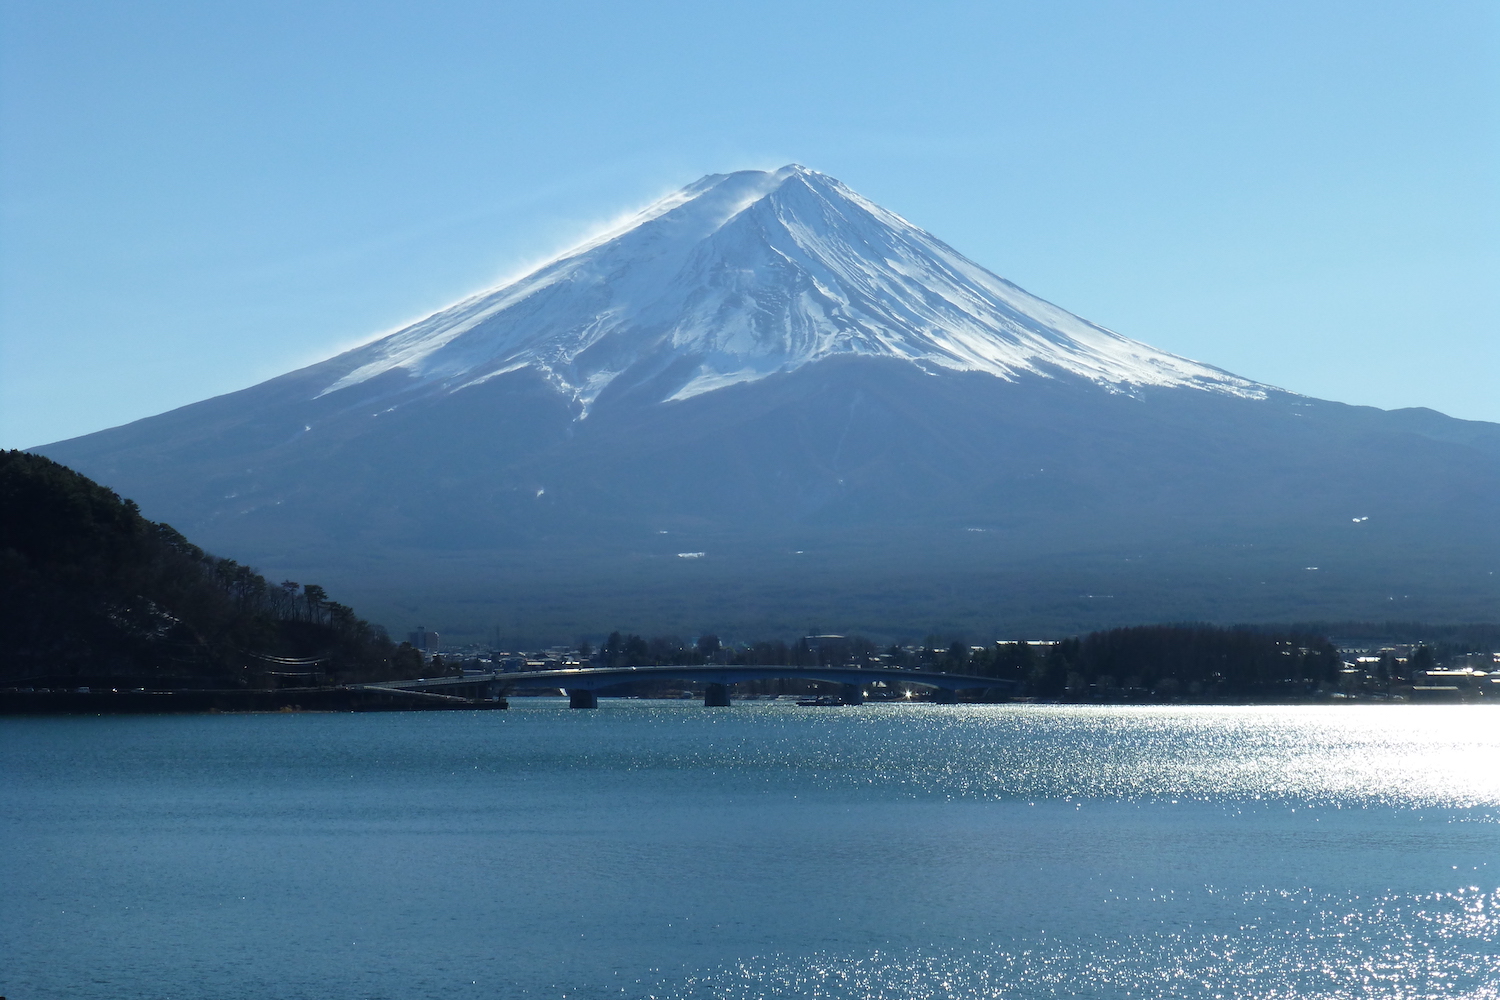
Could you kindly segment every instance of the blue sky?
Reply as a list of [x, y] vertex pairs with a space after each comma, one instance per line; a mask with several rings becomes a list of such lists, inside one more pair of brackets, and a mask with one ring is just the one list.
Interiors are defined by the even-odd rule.
[[1462, 417], [1500, 421], [1500, 6], [1492, 2], [1356, 3], [599, 3], [83, 3], [6, 0], [0, 21], [0, 447], [27, 447], [111, 426], [267, 379], [393, 328], [563, 248], [602, 222], [706, 173], [800, 162], [833, 175], [1034, 293], [1139, 340], [1302, 393], [1382, 407], [1429, 406]]

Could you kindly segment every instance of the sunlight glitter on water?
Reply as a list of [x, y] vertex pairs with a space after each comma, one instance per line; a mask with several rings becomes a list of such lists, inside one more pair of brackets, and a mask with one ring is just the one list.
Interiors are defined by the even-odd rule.
[[[1500, 805], [1500, 712], [1486, 706], [1469, 709], [1394, 705], [1390, 706], [1092, 709], [997, 711], [973, 717], [1005, 732], [993, 745], [1005, 766], [989, 770], [989, 778], [1003, 788], [1019, 773], [1034, 779], [1037, 794], [1257, 799], [1270, 798], [1345, 805], [1370, 802], [1467, 807]], [[1015, 760], [1016, 729], [1025, 729], [1031, 740], [1055, 734], [1066, 747], [1058, 755], [1022, 763]]]
[[1500, 709], [1488, 706], [1154, 707], [880, 705], [813, 711], [782, 705], [743, 705], [721, 715], [699, 709], [634, 702], [602, 710], [600, 724], [610, 715], [651, 716], [656, 731], [636, 749], [633, 767], [728, 768], [759, 774], [772, 785], [796, 775], [828, 788], [873, 784], [922, 797], [1241, 801], [1282, 801], [1338, 807], [1383, 804], [1399, 807], [1500, 808]]
[[860, 1000], [939, 997], [1492, 998], [1500, 987], [1500, 709], [1484, 706], [1156, 707], [872, 705], [814, 710], [761, 702], [707, 710], [695, 704], [604, 700], [597, 711], [570, 711], [565, 701], [516, 698], [511, 712], [8, 720], [0, 734], [0, 878], [8, 906], [0, 927], [0, 994], [63, 998], [230, 997], [258, 1000], [588, 997], [818, 997]]
[[[1300, 903], [1308, 912], [1297, 918], [1254, 912], [1267, 901], [1253, 894], [1245, 896], [1246, 922], [1235, 934], [1209, 934], [1187, 929], [1126, 937], [1063, 942], [1044, 938], [987, 949], [942, 948], [854, 955], [771, 956], [696, 975], [677, 985], [656, 984], [676, 996], [735, 1000], [770, 997], [911, 1000], [1045, 996], [1100, 998], [1209, 997], [1226, 1000], [1415, 998], [1485, 1000], [1500, 997], [1500, 892], [1467, 891], [1414, 898], [1387, 897], [1366, 901], [1277, 894], [1278, 911]], [[635, 988], [650, 996], [654, 985], [637, 983]]]

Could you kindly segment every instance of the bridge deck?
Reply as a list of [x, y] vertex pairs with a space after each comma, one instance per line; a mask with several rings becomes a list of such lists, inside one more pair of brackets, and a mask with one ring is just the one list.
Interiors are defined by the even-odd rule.
[[399, 689], [440, 690], [444, 688], [492, 684], [508, 688], [541, 687], [593, 691], [637, 681], [671, 680], [727, 685], [748, 681], [781, 679], [810, 680], [863, 686], [875, 683], [915, 685], [953, 691], [983, 689], [1016, 690], [1016, 683], [1009, 680], [894, 667], [739, 665], [710, 665], [681, 666], [661, 665], [630, 667], [599, 667], [489, 674], [386, 682], [366, 686]]

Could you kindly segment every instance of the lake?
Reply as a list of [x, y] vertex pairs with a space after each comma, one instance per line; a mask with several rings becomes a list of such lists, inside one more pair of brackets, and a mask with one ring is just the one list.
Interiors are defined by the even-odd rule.
[[1500, 709], [1482, 706], [1132, 707], [873, 705], [822, 709], [761, 702], [707, 710], [697, 704], [605, 699], [597, 711], [571, 711], [557, 699], [514, 699], [512, 711], [0, 719], [0, 995], [22, 998], [414, 998], [1424, 997], [1500, 997]]

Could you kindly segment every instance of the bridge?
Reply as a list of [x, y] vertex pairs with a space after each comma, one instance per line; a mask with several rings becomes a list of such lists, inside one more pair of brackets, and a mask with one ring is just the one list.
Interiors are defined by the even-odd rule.
[[817, 681], [840, 685], [840, 700], [847, 705], [863, 703], [865, 687], [873, 684], [918, 686], [936, 689], [936, 701], [954, 703], [958, 691], [988, 689], [1008, 695], [1016, 693], [1019, 684], [1009, 680], [898, 667], [838, 666], [727, 665], [708, 664], [675, 666], [595, 667], [471, 675], [460, 677], [428, 678], [360, 685], [367, 688], [495, 698], [517, 688], [545, 688], [566, 690], [572, 708], [597, 708], [598, 691], [628, 683], [667, 680], [704, 684], [704, 707], [726, 707], [730, 705], [729, 686], [739, 682], [783, 679]]

